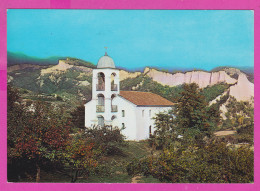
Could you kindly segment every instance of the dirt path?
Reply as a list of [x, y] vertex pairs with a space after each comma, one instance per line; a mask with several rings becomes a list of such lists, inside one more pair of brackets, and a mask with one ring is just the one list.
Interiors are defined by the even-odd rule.
[[219, 136], [224, 136], [234, 134], [237, 132], [234, 130], [227, 130], [225, 131], [219, 131], [214, 133], [214, 135]]
[[138, 175], [139, 176], [134, 176], [132, 179], [131, 183], [138, 183], [140, 181], [138, 180], [142, 178], [142, 177]]

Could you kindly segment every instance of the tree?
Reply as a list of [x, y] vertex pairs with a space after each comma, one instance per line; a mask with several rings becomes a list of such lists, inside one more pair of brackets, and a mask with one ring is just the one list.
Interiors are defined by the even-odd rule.
[[182, 92], [181, 93], [180, 97], [177, 102], [176, 109], [176, 122], [180, 128], [187, 129], [187, 128], [191, 128], [198, 129], [202, 131], [207, 131], [209, 126], [206, 116], [207, 116], [207, 110], [206, 112], [207, 102], [205, 101], [205, 97], [201, 94], [201, 90], [199, 88], [197, 84], [193, 83], [191, 84], [184, 84], [183, 89], [184, 87], [184, 91]]
[[174, 142], [178, 136], [183, 136], [183, 138], [178, 140], [182, 142], [190, 143], [194, 141], [198, 143], [202, 141], [205, 136], [210, 136], [213, 127], [219, 123], [220, 117], [220, 113], [217, 105], [209, 106], [205, 98], [202, 94], [202, 90], [198, 86], [197, 84], [193, 83], [191, 84], [183, 84], [183, 90], [179, 96], [176, 100], [176, 103], [172, 110], [166, 114], [158, 114], [155, 118], [155, 141], [163, 148], [167, 147], [174, 143]]
[[85, 129], [85, 109], [84, 105], [79, 105], [81, 106], [78, 106], [75, 110], [71, 112], [72, 119], [71, 121], [74, 126], [74, 127], [82, 129]]
[[156, 129], [153, 136], [151, 138], [153, 147], [155, 146], [158, 148], [164, 149], [165, 147], [170, 145], [174, 141], [177, 136], [176, 131], [175, 133], [176, 126], [174, 122], [174, 117], [173, 112], [172, 110], [167, 113], [159, 113], [155, 118], [155, 125]]
[[94, 143], [88, 142], [90, 141], [81, 136], [78, 137], [74, 137], [70, 138], [66, 147], [64, 154], [64, 160], [65, 164], [68, 164], [70, 169], [71, 169], [71, 173], [70, 178], [71, 176], [71, 182], [73, 183], [77, 181], [78, 177], [84, 174], [87, 176], [98, 166], [98, 159], [102, 151], [98, 149], [94, 149]]
[[121, 130], [117, 128], [112, 128], [112, 126], [103, 126], [105, 127], [94, 126], [94, 127], [86, 129], [84, 135], [82, 136], [86, 139], [91, 140], [92, 143], [95, 143], [95, 148], [98, 149], [98, 148], [102, 149], [103, 155], [111, 156], [112, 155], [124, 155], [122, 148], [126, 146], [125, 137], [121, 132]]
[[21, 165], [25, 164], [30, 163], [30, 167], [36, 168], [36, 182], [40, 182], [40, 176], [41, 166], [44, 166], [44, 163], [52, 161], [53, 162], [58, 161], [62, 157], [62, 153], [66, 145], [70, 130], [69, 122], [60, 114], [59, 109], [55, 108], [52, 106], [42, 102], [36, 102], [27, 107], [22, 103], [17, 90], [11, 87], [8, 87], [8, 157], [10, 164], [12, 160], [20, 161]]

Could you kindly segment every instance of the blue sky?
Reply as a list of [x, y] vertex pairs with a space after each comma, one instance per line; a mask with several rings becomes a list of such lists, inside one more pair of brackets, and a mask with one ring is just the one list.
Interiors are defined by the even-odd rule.
[[253, 11], [245, 10], [222, 11], [190, 10], [108, 10], [69, 10], [9, 9], [7, 13], [7, 47], [8, 51], [17, 52], [21, 52], [28, 55], [43, 58], [51, 56], [65, 56], [74, 57], [86, 60], [96, 64], [99, 58], [104, 55], [105, 50], [104, 47], [108, 47], [108, 54], [114, 59], [116, 66], [132, 69], [148, 66], [153, 67], [174, 69], [179, 68], [192, 68], [209, 70], [219, 66], [234, 66], [238, 67], [253, 66], [254, 42], [253, 32], [254, 22], [254, 16]]

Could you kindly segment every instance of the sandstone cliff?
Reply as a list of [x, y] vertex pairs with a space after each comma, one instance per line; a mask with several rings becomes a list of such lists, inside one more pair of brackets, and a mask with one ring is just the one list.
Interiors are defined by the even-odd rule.
[[162, 84], [163, 85], [175, 86], [180, 85], [186, 83], [196, 83], [198, 84], [200, 88], [204, 88], [208, 86], [209, 85], [215, 85], [215, 84], [223, 82], [229, 84], [233, 84], [237, 82], [237, 80], [231, 77], [224, 71], [214, 72], [194, 71], [183, 73], [179, 73], [173, 74], [156, 70], [156, 69], [145, 68], [144, 73], [155, 81]]
[[248, 101], [254, 97], [254, 84], [250, 82], [247, 78], [245, 74], [241, 73], [238, 78], [237, 84], [230, 87], [230, 90], [229, 95], [234, 97], [238, 100], [236, 101]]
[[70, 65], [66, 63], [62, 60], [59, 60], [59, 63], [56, 65], [52, 67], [45, 69], [41, 70], [41, 75], [47, 74], [50, 73], [58, 73], [63, 71], [67, 71], [66, 70], [73, 67], [73, 65]]
[[121, 81], [127, 78], [134, 78], [141, 74], [141, 72], [128, 72], [124, 70], [120, 70], [120, 75], [119, 73], [120, 77], [120, 81]]

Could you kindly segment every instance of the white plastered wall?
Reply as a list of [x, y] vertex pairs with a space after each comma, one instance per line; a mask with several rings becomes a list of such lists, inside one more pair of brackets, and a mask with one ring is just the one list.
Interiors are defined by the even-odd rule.
[[[149, 128], [151, 125], [151, 133], [153, 133], [155, 129], [155, 125], [154, 124], [155, 120], [153, 118], [157, 116], [155, 115], [161, 112], [166, 112], [170, 110], [172, 108], [170, 107], [156, 107], [138, 106], [140, 107], [136, 107], [136, 117], [137, 125], [136, 123], [137, 129], [137, 140], [144, 140], [149, 138]], [[150, 116], [150, 112], [151, 110], [151, 114]]]
[[[126, 124], [125, 125], [125, 129], [122, 132], [126, 137], [127, 140], [137, 140], [136, 133], [137, 135], [136, 122], [136, 118], [135, 111], [136, 105], [135, 105], [127, 100], [119, 96], [118, 96], [113, 100], [113, 104], [118, 106], [118, 112], [116, 112], [113, 114], [117, 117], [116, 118], [112, 123], [113, 126], [117, 126], [120, 128], [122, 128], [122, 123]], [[123, 118], [122, 114], [122, 110], [126, 111], [125, 112], [125, 116]]]

